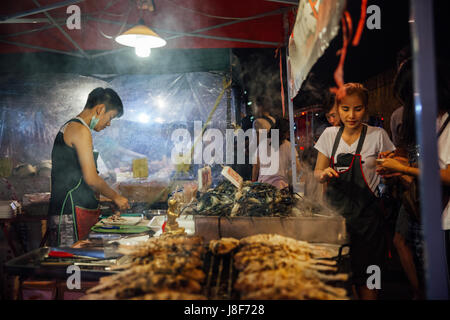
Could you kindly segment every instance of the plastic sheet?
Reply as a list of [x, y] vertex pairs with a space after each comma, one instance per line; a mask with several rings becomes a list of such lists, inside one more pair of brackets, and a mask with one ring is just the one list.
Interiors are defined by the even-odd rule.
[[[189, 130], [193, 139], [194, 121], [205, 121], [223, 87], [223, 74], [199, 72], [197, 73], [149, 75], [119, 75], [115, 77], [108, 77], [109, 83], [98, 78], [67, 74], [38, 74], [34, 75], [6, 74], [0, 76], [0, 99], [1, 103], [0, 116], [0, 157], [7, 157], [13, 159], [14, 164], [23, 163], [38, 165], [41, 161], [51, 159], [51, 152], [54, 139], [60, 127], [68, 120], [76, 116], [83, 108], [90, 91], [97, 87], [110, 87], [117, 91], [124, 104], [124, 114], [121, 119], [113, 120], [111, 126], [99, 133], [93, 132], [94, 149], [100, 152], [99, 170], [104, 174], [120, 167], [131, 168], [132, 158], [148, 157], [150, 174], [167, 180], [173, 174], [170, 159], [172, 147], [171, 135], [174, 129], [182, 127]], [[225, 133], [227, 116], [227, 96], [225, 94], [212, 118], [210, 127], [216, 128]], [[233, 107], [230, 121], [235, 118]], [[191, 171], [196, 173], [196, 167]]]
[[339, 24], [345, 5], [345, 1], [331, 0], [320, 0], [313, 2], [306, 0], [300, 0], [294, 29], [289, 41], [289, 64], [290, 82], [288, 86], [292, 97], [295, 97], [300, 89], [302, 84], [315, 62], [320, 58], [332, 39], [337, 35], [339, 28]]

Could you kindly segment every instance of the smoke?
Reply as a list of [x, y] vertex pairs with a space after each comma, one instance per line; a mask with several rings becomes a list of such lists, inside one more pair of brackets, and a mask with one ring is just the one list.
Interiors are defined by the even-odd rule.
[[310, 72], [299, 91], [298, 95], [294, 99], [294, 106], [299, 108], [303, 108], [313, 106], [320, 106], [324, 109], [326, 109], [331, 99], [331, 94], [328, 85], [314, 73]]
[[281, 86], [279, 68], [279, 58], [275, 58], [275, 49], [261, 49], [248, 54], [247, 50], [236, 51], [237, 55], [239, 56], [242, 70], [242, 75], [244, 86], [247, 90], [254, 107], [256, 97], [263, 97], [266, 101], [268, 110], [271, 115], [281, 117], [282, 115]]
[[336, 209], [331, 207], [327, 201], [324, 195], [324, 185], [320, 183], [314, 176], [314, 171], [315, 163], [301, 161], [301, 174], [300, 181], [305, 184], [304, 197], [296, 203], [296, 211], [294, 208], [293, 213], [299, 215], [316, 215], [327, 216], [331, 217], [340, 215]]

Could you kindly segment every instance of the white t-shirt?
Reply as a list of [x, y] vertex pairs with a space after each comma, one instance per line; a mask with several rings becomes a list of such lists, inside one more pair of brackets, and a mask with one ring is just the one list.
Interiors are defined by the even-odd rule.
[[[366, 180], [371, 190], [375, 193], [381, 178], [376, 172], [376, 160], [380, 152], [391, 151], [395, 150], [395, 147], [384, 129], [377, 127], [367, 126], [367, 131], [364, 143], [361, 152], [363, 172]], [[322, 134], [314, 147], [320, 152], [328, 158], [331, 158], [331, 155], [335, 139], [339, 130], [339, 127], [328, 127]], [[359, 140], [358, 138], [350, 147], [341, 137], [341, 139], [335, 155], [334, 160], [336, 166], [338, 155], [348, 153], [355, 154]], [[342, 171], [347, 169], [349, 167], [336, 167], [337, 171]]]
[[[439, 138], [438, 143], [438, 151], [439, 165], [440, 169], [445, 169], [450, 163], [450, 122], [446, 127], [443, 132]], [[444, 230], [450, 230], [450, 200], [446, 206], [443, 212], [442, 219], [442, 225]], [[448, 113], [447, 113], [437, 119], [437, 132], [441, 128], [448, 116]]]
[[[262, 168], [269, 168], [271, 164], [266, 164], [260, 163], [260, 168], [258, 180], [260, 182], [268, 183], [273, 185], [280, 189], [288, 186], [290, 177], [289, 176], [289, 170], [291, 170], [291, 145], [288, 140], [284, 140], [281, 146], [279, 146], [279, 156], [278, 169], [276, 173], [272, 175], [262, 175]], [[270, 157], [271, 155], [271, 150], [270, 145], [267, 149], [267, 156]], [[297, 149], [295, 151], [296, 158], [298, 156]], [[278, 159], [274, 159], [275, 161]]]

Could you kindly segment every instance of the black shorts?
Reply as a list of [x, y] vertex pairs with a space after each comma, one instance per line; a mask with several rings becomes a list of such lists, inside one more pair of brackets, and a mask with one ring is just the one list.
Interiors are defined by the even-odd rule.
[[372, 236], [370, 240], [358, 235], [350, 235], [350, 258], [352, 273], [352, 283], [358, 286], [367, 285], [367, 280], [372, 274], [372, 272], [367, 272], [368, 267], [374, 265], [379, 267], [381, 271], [381, 277], [383, 272], [383, 268], [386, 260], [385, 239], [383, 231], [382, 230], [374, 236]]

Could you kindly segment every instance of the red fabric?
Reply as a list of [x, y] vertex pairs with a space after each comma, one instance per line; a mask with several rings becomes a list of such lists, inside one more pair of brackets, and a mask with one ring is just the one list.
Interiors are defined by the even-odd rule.
[[[156, 11], [152, 12], [146, 11], [143, 15], [144, 21], [149, 27], [176, 32], [188, 32], [221, 24], [232, 22], [237, 20], [212, 17], [217, 16], [230, 18], [246, 18], [293, 6], [274, 2], [257, 0], [216, 0], [212, 6], [209, 1], [199, 0], [172, 0], [168, 1], [156, 1]], [[141, 12], [134, 6], [126, 20], [126, 14], [130, 5], [128, 1], [117, 1], [109, 9], [104, 10], [110, 0], [97, 0], [78, 3], [82, 13], [81, 30], [69, 30], [65, 25], [61, 26], [71, 38], [78, 43], [83, 50], [109, 50], [123, 47], [111, 39], [104, 38], [101, 32], [109, 36], [116, 36], [125, 20], [130, 25], [136, 24], [139, 19]], [[241, 22], [199, 33], [205, 35], [275, 42], [278, 45], [268, 45], [184, 36], [174, 39], [168, 40], [167, 48], [258, 48], [283, 46], [284, 42], [283, 11], [277, 14]], [[76, 52], [77, 50], [64, 36], [57, 28], [51, 28], [42, 31], [5, 38], [4, 40], [59, 50]], [[38, 8], [32, 1], [3, 1], [2, 6], [2, 16], [8, 16]], [[1, 25], [0, 36], [35, 29], [50, 25], [47, 23], [13, 23]], [[38, 49], [25, 48], [10, 44], [0, 43], [0, 53], [26, 52], [39, 51]], [[67, 7], [47, 11], [54, 18], [66, 19], [70, 16], [66, 12]], [[38, 0], [42, 6], [58, 3], [61, 0]], [[111, 20], [116, 24], [104, 22], [93, 21], [86, 18], [87, 15], [98, 19]], [[169, 38], [175, 34], [154, 30], [164, 38]], [[46, 18], [45, 14], [41, 13], [23, 17], [26, 18]]]
[[94, 226], [97, 222], [100, 215], [100, 210], [98, 209], [93, 210], [91, 209], [86, 209], [75, 206], [75, 210], [77, 226], [78, 240], [80, 240], [85, 239], [88, 235], [92, 226]]
[[360, 18], [355, 34], [352, 44], [353, 46], [357, 46], [359, 43], [364, 27], [366, 19], [367, 1], [368, 0], [362, 0], [361, 9], [361, 13]]
[[[343, 45], [341, 50], [339, 50], [337, 54], [340, 54], [340, 58], [338, 66], [335, 71], [334, 76], [335, 81], [337, 85], [329, 90], [335, 94], [337, 99], [341, 99], [345, 96], [344, 83], [344, 64], [347, 52], [348, 43], [350, 41], [348, 25], [347, 24], [349, 20], [349, 15], [343, 15], [347, 18], [341, 17], [341, 21], [343, 33]], [[351, 29], [351, 25], [349, 28]]]

